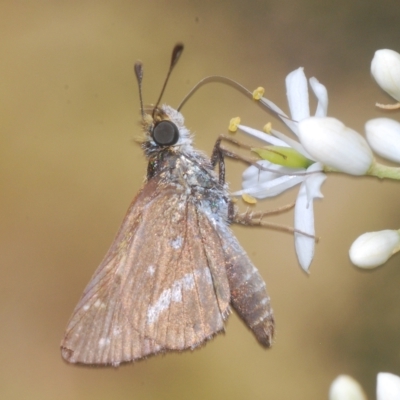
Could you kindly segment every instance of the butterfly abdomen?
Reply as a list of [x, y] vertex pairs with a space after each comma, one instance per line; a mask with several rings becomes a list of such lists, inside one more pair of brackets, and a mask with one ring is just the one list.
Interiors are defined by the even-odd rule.
[[261, 345], [269, 348], [272, 344], [272, 340], [274, 332], [274, 322], [273, 311], [270, 304], [270, 299], [267, 293], [265, 283], [258, 271], [233, 235], [229, 228], [219, 230], [225, 241], [224, 249], [226, 260], [226, 271], [229, 284], [231, 297], [230, 302], [231, 306], [254, 334]]

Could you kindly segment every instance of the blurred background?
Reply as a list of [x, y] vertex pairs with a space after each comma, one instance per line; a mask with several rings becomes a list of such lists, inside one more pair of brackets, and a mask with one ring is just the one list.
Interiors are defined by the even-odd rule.
[[[315, 76], [327, 86], [330, 97], [329, 113], [362, 133], [365, 120], [383, 115], [373, 104], [391, 101], [372, 80], [369, 67], [375, 50], [386, 47], [400, 52], [399, 31], [400, 7], [393, 1], [222, 1], [53, 1], [2, 1], [0, 7], [1, 194], [0, 257], [0, 398], [5, 399], [215, 399], [326, 399], [331, 381], [339, 374], [350, 374], [362, 384], [371, 399], [375, 398], [376, 375], [380, 370], [400, 374], [400, 273], [398, 256], [378, 270], [366, 272], [351, 266], [347, 250], [359, 233], [400, 226], [398, 210], [398, 183], [330, 175], [323, 187], [324, 199], [316, 204], [316, 229], [321, 239], [308, 277], [297, 264], [291, 235], [265, 229], [233, 227], [235, 233], [266, 281], [276, 317], [277, 331], [274, 347], [266, 352], [234, 314], [230, 317], [225, 334], [195, 352], [154, 357], [116, 370], [70, 366], [62, 361], [59, 346], [65, 326], [82, 292], [113, 239], [130, 202], [140, 188], [146, 171], [146, 161], [134, 140], [139, 134], [139, 98], [132, 65], [140, 58], [144, 64], [143, 100], [148, 104], [156, 101], [165, 77], [173, 45], [180, 40], [186, 48], [165, 93], [164, 102], [176, 107], [193, 85], [206, 75], [219, 74], [235, 79], [251, 89], [264, 85], [267, 97], [287, 111], [284, 80], [289, 72], [303, 65], [307, 76]], [[195, 133], [195, 146], [210, 155], [217, 134], [226, 133], [230, 118], [240, 115], [243, 123], [259, 129], [272, 117], [230, 87], [213, 84], [203, 87], [183, 108], [187, 126]], [[227, 177], [232, 190], [239, 190], [243, 164], [227, 161]], [[296, 189], [275, 200], [258, 203], [258, 209], [269, 209], [294, 201]], [[292, 225], [293, 214], [276, 216], [272, 221]]]

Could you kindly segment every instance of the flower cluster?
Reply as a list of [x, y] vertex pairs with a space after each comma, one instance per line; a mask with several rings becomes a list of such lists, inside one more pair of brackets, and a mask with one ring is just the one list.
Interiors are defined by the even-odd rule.
[[[238, 129], [269, 144], [266, 148], [252, 149], [263, 159], [258, 162], [264, 170], [251, 166], [243, 174], [242, 190], [233, 194], [238, 195], [248, 194], [258, 199], [275, 196], [300, 183], [300, 189], [296, 200], [294, 224], [295, 232], [295, 246], [300, 265], [304, 270], [308, 270], [314, 255], [315, 240], [311, 237], [315, 235], [313, 205], [314, 199], [323, 197], [320, 188], [328, 172], [338, 172], [356, 176], [371, 175], [379, 178], [400, 179], [400, 168], [380, 164], [375, 160], [374, 153], [393, 162], [400, 162], [400, 122], [387, 118], [379, 118], [368, 121], [365, 126], [366, 138], [337, 119], [327, 116], [328, 97], [326, 88], [314, 78], [309, 79], [309, 83], [318, 103], [315, 115], [310, 117], [308, 85], [303, 69], [299, 68], [288, 75], [286, 79], [287, 95], [291, 117], [287, 116], [277, 105], [263, 97], [263, 92], [260, 88], [255, 91], [253, 96], [276, 115], [284, 122], [296, 139], [291, 138], [269, 127], [267, 133], [236, 123], [230, 130]], [[362, 235], [353, 244], [350, 251], [351, 262], [360, 267], [372, 268], [382, 264], [393, 254], [400, 250], [400, 231], [387, 230]], [[371, 67], [371, 72], [378, 84], [396, 100], [400, 102], [400, 54], [390, 50], [379, 50], [375, 54]], [[388, 106], [377, 105], [382, 108], [391, 109], [400, 108], [400, 103]]]
[[[381, 265], [387, 261], [391, 256], [400, 250], [400, 230], [384, 230], [376, 232], [369, 232], [362, 235], [352, 244], [349, 253], [351, 261], [356, 265], [362, 268], [373, 268]], [[365, 127], [365, 132], [367, 141], [371, 149], [378, 155], [388, 160], [396, 163], [400, 163], [400, 123], [395, 120], [388, 118], [375, 118], [366, 122]], [[371, 72], [378, 85], [396, 100], [400, 101], [400, 54], [392, 50], [384, 49], [376, 51], [371, 64]], [[400, 169], [386, 166], [377, 163], [373, 160], [368, 174], [381, 178], [400, 179]], [[391, 110], [400, 108], [400, 102], [393, 105], [387, 105], [377, 104], [378, 107]]]

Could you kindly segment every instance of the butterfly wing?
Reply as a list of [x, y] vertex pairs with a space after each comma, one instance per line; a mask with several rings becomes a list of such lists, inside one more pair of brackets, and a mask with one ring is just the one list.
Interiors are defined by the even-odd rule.
[[224, 329], [224, 321], [229, 313], [230, 292], [225, 267], [225, 254], [218, 234], [210, 221], [196, 206], [187, 193], [177, 191], [176, 187], [160, 185], [157, 179], [151, 179], [132, 203], [114, 242], [86, 288], [69, 322], [61, 345], [62, 355], [67, 361], [74, 363], [117, 366], [121, 363], [132, 361], [165, 351], [181, 351], [197, 347]]

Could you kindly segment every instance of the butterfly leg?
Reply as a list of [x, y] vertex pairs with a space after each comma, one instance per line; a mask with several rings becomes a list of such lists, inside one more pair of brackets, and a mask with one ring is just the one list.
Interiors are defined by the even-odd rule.
[[253, 165], [260, 170], [270, 171], [266, 168], [261, 165], [256, 162], [258, 161], [248, 157], [246, 157], [236, 153], [221, 145], [221, 142], [224, 141], [245, 149], [249, 150], [253, 147], [238, 141], [225, 135], [221, 134], [218, 138], [214, 146], [211, 158], [211, 163], [214, 169], [218, 163], [219, 171], [219, 183], [224, 185], [225, 181], [225, 165], [224, 158], [227, 157], [237, 160], [241, 161], [249, 165]]
[[[240, 213], [234, 203], [230, 202], [228, 209], [228, 222], [248, 226], [258, 226], [277, 230], [290, 233], [298, 233], [314, 238], [318, 243], [318, 238], [307, 233], [288, 226], [263, 221], [264, 217], [288, 211], [294, 207], [294, 203], [289, 204], [270, 211], [258, 212], [254, 212], [248, 211], [244, 213]], [[220, 134], [218, 138], [214, 146], [211, 162], [214, 168], [218, 162], [219, 168], [219, 179], [221, 184], [225, 184], [225, 165], [224, 158], [227, 157], [238, 160], [250, 165], [253, 165], [260, 170], [270, 170], [265, 168], [259, 164], [254, 160], [250, 158], [244, 157], [228, 149], [221, 145], [221, 141], [225, 141], [236, 146], [250, 150], [253, 147], [223, 134]]]
[[225, 183], [225, 167], [224, 154], [222, 149], [221, 148], [221, 136], [220, 136], [215, 143], [211, 157], [211, 164], [214, 169], [218, 162], [219, 178], [219, 183], [222, 185], [226, 184]]
[[233, 214], [230, 219], [232, 223], [248, 226], [257, 226], [276, 230], [286, 232], [291, 234], [298, 233], [308, 237], [313, 238], [317, 243], [319, 239], [313, 235], [307, 233], [289, 226], [263, 221], [263, 217], [284, 212], [288, 211], [294, 207], [294, 203], [293, 203], [278, 208], [274, 210], [263, 212], [255, 212], [247, 211], [243, 213], [239, 213], [236, 208]]

